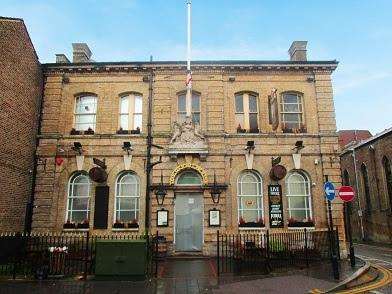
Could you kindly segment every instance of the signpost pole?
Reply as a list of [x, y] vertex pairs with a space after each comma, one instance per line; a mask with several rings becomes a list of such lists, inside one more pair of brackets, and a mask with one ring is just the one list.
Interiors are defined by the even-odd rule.
[[354, 268], [356, 263], [355, 258], [354, 245], [353, 247], [352, 234], [351, 221], [349, 205], [352, 205], [348, 202], [344, 202], [346, 219], [347, 233], [348, 236], [347, 236], [349, 243], [349, 249], [350, 261], [351, 267], [353, 267]]
[[[338, 262], [335, 245], [335, 238], [333, 238], [333, 224], [332, 213], [331, 202], [328, 198], [328, 205], [329, 225], [329, 235], [331, 247], [331, 255], [332, 253], [331, 259], [334, 278], [334, 279], [338, 280], [339, 278], [339, 271]], [[328, 182], [328, 175], [325, 175], [325, 181]]]

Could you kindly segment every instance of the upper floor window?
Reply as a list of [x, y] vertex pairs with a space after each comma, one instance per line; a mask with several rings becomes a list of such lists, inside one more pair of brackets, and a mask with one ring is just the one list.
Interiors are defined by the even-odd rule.
[[[382, 164], [383, 166], [385, 183], [386, 191], [385, 196], [389, 198], [389, 203], [391, 210], [392, 208], [392, 177], [391, 164], [389, 160], [385, 155], [382, 160]], [[387, 202], [386, 198], [385, 201], [386, 202]]]
[[70, 179], [68, 187], [67, 216], [67, 222], [73, 222], [77, 223], [88, 222], [89, 218], [89, 208], [90, 194], [91, 184], [88, 175], [84, 173], [75, 173]]
[[363, 189], [365, 198], [366, 208], [367, 212], [370, 213], [372, 209], [371, 198], [370, 194], [370, 190], [368, 174], [367, 168], [365, 164], [363, 163], [362, 162], [361, 169], [362, 179], [363, 185]]
[[296, 221], [307, 221], [312, 218], [312, 209], [311, 200], [310, 183], [309, 178], [303, 172], [299, 172], [295, 171], [290, 173], [286, 179], [286, 194], [288, 201], [288, 208], [289, 218], [290, 218]]
[[303, 112], [302, 95], [298, 93], [283, 93], [281, 103], [281, 120], [283, 125], [283, 129], [297, 129], [299, 130], [303, 128]]
[[255, 227], [257, 224], [264, 223], [263, 214], [262, 182], [261, 177], [256, 173], [252, 171], [245, 171], [238, 176], [237, 187], [238, 199], [238, 203], [239, 225], [244, 225], [247, 223], [254, 223]]
[[75, 129], [79, 131], [85, 131], [91, 129], [95, 131], [96, 124], [97, 96], [88, 95], [84, 95], [76, 98], [75, 110], [74, 114], [75, 118]]
[[[194, 92], [192, 93], [191, 108], [192, 116], [192, 120], [194, 124], [199, 124], [200, 126], [200, 95]], [[181, 123], [185, 121], [186, 113], [186, 93], [185, 93], [178, 95], [178, 113], [177, 111], [178, 118], [178, 122]]]
[[142, 99], [141, 95], [135, 94], [129, 94], [120, 98], [120, 118], [119, 120], [120, 128], [124, 130], [142, 130]]
[[243, 93], [241, 94], [235, 94], [235, 119], [237, 131], [238, 132], [248, 131], [252, 133], [259, 133], [258, 124], [258, 109], [257, 96], [253, 94], [247, 93]]
[[139, 216], [139, 209], [140, 187], [139, 180], [138, 176], [131, 172], [123, 172], [117, 179], [116, 183], [115, 204], [115, 222], [132, 223], [137, 223]]

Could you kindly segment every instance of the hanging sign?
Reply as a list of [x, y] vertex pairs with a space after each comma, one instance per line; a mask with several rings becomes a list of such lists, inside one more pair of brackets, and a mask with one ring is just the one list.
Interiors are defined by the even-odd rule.
[[269, 206], [270, 228], [280, 228], [284, 227], [283, 215], [282, 194], [282, 190], [281, 185], [268, 185]]

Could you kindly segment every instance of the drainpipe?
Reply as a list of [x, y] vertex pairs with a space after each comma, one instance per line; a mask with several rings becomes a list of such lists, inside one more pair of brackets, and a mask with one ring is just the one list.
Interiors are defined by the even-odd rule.
[[41, 129], [42, 123], [41, 123], [43, 112], [44, 89], [43, 80], [44, 79], [41, 64], [39, 64], [41, 79], [41, 93], [40, 100], [39, 111], [37, 119], [38, 119], [37, 132], [35, 138], [35, 145], [33, 159], [34, 157], [33, 163], [33, 167], [31, 179], [31, 189], [30, 194], [28, 200], [26, 204], [25, 216], [24, 227], [24, 233], [30, 233], [32, 228], [32, 221], [34, 204], [35, 196], [36, 178], [37, 172], [37, 163], [38, 159], [36, 153], [38, 147], [39, 141], [38, 137], [41, 133]]
[[362, 208], [360, 195], [358, 181], [357, 169], [356, 162], [355, 148], [354, 146], [351, 150], [352, 152], [354, 167], [355, 178], [356, 186], [357, 198], [359, 209], [358, 213], [360, 221], [361, 232], [362, 240], [364, 240], [365, 239], [363, 223], [363, 212]]

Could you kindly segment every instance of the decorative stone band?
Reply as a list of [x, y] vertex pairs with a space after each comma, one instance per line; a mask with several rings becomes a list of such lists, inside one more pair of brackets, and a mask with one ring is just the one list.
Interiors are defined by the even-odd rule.
[[208, 178], [207, 174], [201, 166], [194, 163], [188, 162], [190, 163], [184, 163], [176, 166], [176, 167], [172, 172], [170, 176], [169, 183], [170, 185], [174, 185], [175, 184], [175, 180], [178, 174], [185, 170], [190, 169], [194, 170], [198, 172], [202, 178], [202, 181], [204, 185], [208, 185]]

